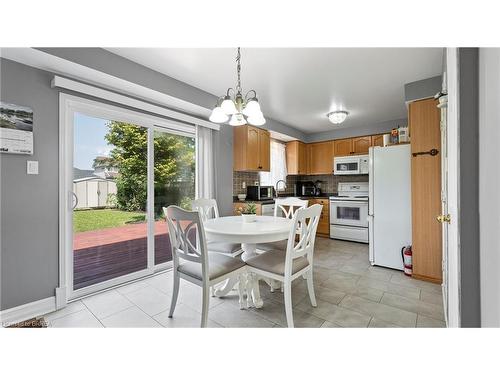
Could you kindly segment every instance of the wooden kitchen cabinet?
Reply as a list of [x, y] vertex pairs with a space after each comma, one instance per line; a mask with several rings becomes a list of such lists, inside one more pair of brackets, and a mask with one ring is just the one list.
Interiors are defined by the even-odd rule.
[[329, 198], [316, 198], [309, 200], [309, 207], [315, 204], [320, 204], [324, 207], [321, 212], [320, 220], [318, 224], [317, 233], [318, 236], [329, 237], [330, 224], [329, 221]]
[[233, 134], [234, 134], [233, 147], [233, 171], [270, 171], [270, 133], [266, 130], [247, 125], [234, 127]]
[[352, 149], [352, 142], [350, 138], [346, 139], [342, 139], [334, 140], [334, 153], [335, 157], [343, 156], [347, 156], [351, 155]]
[[440, 152], [434, 156], [428, 154], [411, 157], [411, 168], [412, 222], [413, 277], [438, 283], [442, 282], [442, 225], [435, 218], [441, 214], [441, 152], [440, 112], [434, 99], [428, 99], [409, 103], [409, 125], [412, 136], [411, 143], [411, 153], [426, 152], [435, 149]]
[[333, 141], [322, 142], [312, 143], [307, 145], [308, 163], [308, 175], [331, 174], [333, 171]]
[[291, 141], [286, 144], [286, 152], [287, 170], [289, 175], [304, 175], [308, 173], [308, 163], [307, 146], [305, 143], [298, 141]]
[[372, 143], [372, 136], [363, 136], [359, 137], [350, 138], [335, 140], [334, 143], [334, 153], [336, 157], [340, 156], [344, 156], [359, 155], [368, 154], [368, 150]]
[[383, 148], [383, 138], [384, 134], [380, 134], [376, 135], [372, 135], [371, 138], [371, 146], [382, 146]]
[[361, 136], [363, 137], [359, 137], [351, 138], [352, 144], [351, 154], [354, 155], [361, 155], [368, 154], [368, 150], [371, 145], [371, 136]]

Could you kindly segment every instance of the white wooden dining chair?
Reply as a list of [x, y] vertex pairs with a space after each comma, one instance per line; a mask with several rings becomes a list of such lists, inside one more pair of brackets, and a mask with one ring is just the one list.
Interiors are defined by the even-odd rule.
[[[298, 198], [294, 197], [288, 197], [284, 198], [276, 198], [275, 200], [274, 217], [282, 216], [289, 219], [292, 219], [294, 213], [299, 209], [303, 208], [307, 208], [308, 204], [308, 200]], [[264, 251], [275, 250], [280, 250], [284, 251], [287, 246], [287, 240], [283, 240], [281, 241], [273, 242], [257, 244], [257, 248]]]
[[[311, 306], [317, 307], [314, 290], [313, 279], [313, 257], [316, 233], [322, 209], [322, 205], [316, 204], [310, 207], [297, 210], [293, 217], [293, 226], [290, 231], [286, 251], [275, 250], [271, 250], [246, 260], [248, 272], [249, 271], [263, 277], [278, 281], [283, 283], [286, 316], [288, 327], [294, 327], [291, 294], [292, 281], [300, 276], [305, 275]], [[298, 244], [295, 241], [296, 231], [300, 231]]]
[[[192, 201], [192, 211], [199, 211], [202, 221], [205, 222], [210, 219], [219, 217], [219, 213], [216, 200], [214, 199], [199, 198]], [[213, 251], [229, 255], [235, 257], [241, 254], [243, 251], [240, 244], [236, 243], [229, 243], [217, 241], [207, 241], [207, 245], [208, 251]]]
[[[168, 227], [173, 259], [173, 292], [169, 314], [169, 318], [173, 317], [178, 297], [181, 278], [196, 285], [202, 287], [202, 303], [201, 328], [206, 327], [208, 317], [210, 288], [215, 285], [231, 277], [238, 276], [245, 271], [245, 263], [237, 258], [215, 252], [208, 252], [201, 214], [196, 211], [188, 211], [176, 206], [170, 206], [167, 208], [163, 208]], [[243, 282], [239, 282], [240, 305], [243, 305]]]

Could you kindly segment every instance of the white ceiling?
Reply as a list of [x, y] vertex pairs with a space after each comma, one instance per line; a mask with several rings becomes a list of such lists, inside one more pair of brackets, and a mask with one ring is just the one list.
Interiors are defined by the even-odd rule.
[[[441, 74], [443, 49], [436, 48], [242, 48], [241, 53], [242, 68], [241, 77], [243, 90], [256, 89], [264, 115], [307, 133], [325, 131], [341, 127], [365, 126], [380, 122], [407, 117], [403, 84]], [[218, 48], [108, 48], [109, 51], [218, 96], [223, 95], [228, 87], [234, 87], [236, 80], [236, 49]], [[341, 126], [329, 123], [325, 113], [337, 109], [345, 109], [351, 113]]]

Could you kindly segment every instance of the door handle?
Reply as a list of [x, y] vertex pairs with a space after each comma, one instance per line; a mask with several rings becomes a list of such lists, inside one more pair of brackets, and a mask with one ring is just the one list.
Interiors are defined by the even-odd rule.
[[411, 156], [416, 157], [420, 155], [425, 155], [436, 156], [439, 152], [440, 151], [434, 148], [428, 151], [422, 152], [417, 152], [411, 154], [413, 155]]
[[450, 214], [445, 214], [447, 215], [438, 215], [436, 218], [438, 222], [443, 223], [451, 223], [451, 218]]
[[74, 195], [75, 200], [73, 205], [72, 206], [72, 210], [74, 210], [78, 204], [79, 201], [77, 196], [74, 192], [70, 191], [70, 193], [73, 197]]

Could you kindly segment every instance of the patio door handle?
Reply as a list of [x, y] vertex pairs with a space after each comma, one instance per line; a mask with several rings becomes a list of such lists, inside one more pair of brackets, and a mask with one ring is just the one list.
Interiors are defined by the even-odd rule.
[[70, 191], [70, 196], [72, 195], [74, 198], [74, 204], [72, 206], [72, 210], [74, 210], [77, 206], [79, 201], [77, 195], [72, 191]]

